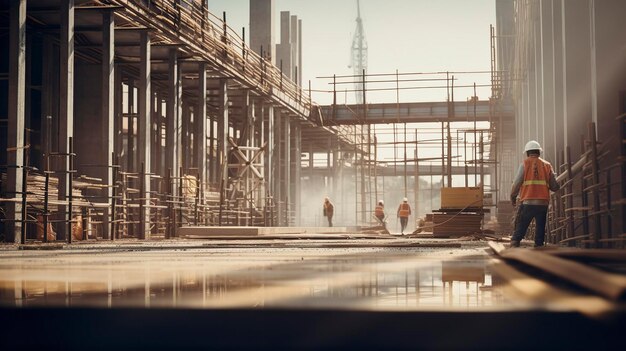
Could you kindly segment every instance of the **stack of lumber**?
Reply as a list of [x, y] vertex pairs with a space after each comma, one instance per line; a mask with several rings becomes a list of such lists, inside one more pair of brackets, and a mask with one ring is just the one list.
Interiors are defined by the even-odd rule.
[[481, 224], [483, 217], [483, 213], [467, 213], [463, 212], [459, 213], [441, 212], [433, 214], [433, 236], [441, 238], [448, 237], [458, 237], [470, 234], [481, 232]]
[[483, 205], [483, 191], [481, 187], [447, 187], [441, 188], [441, 209], [455, 209], [459, 210], [470, 209], [482, 209]]

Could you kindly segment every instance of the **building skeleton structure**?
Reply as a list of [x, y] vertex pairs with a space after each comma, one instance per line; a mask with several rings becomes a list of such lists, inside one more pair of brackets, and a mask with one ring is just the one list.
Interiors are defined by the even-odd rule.
[[[528, 116], [531, 102], [522, 79], [529, 79], [528, 23], [520, 20], [514, 29], [512, 15], [533, 16], [543, 12], [534, 1], [497, 1], [498, 25], [491, 29], [491, 70], [486, 72], [456, 72], [369, 74], [321, 77], [332, 85], [333, 105], [319, 107], [311, 99], [311, 89], [302, 89], [301, 19], [281, 12], [281, 44], [273, 41], [273, 0], [251, 1], [251, 10], [266, 14], [268, 21], [251, 21], [250, 45], [227, 25], [225, 13], [221, 19], [209, 12], [204, 1], [180, 0], [87, 1], [20, 0], [2, 2], [5, 40], [1, 65], [7, 118], [2, 118], [2, 183], [3, 233], [5, 240], [17, 242], [48, 240], [49, 227], [57, 232], [53, 239], [71, 241], [80, 221], [83, 239], [175, 237], [177, 228], [184, 225], [285, 226], [311, 224], [305, 205], [316, 201], [302, 198], [302, 184], [327, 191], [341, 208], [350, 208], [354, 214], [343, 213], [345, 223], [369, 226], [376, 201], [385, 197], [385, 176], [403, 179], [403, 194], [416, 204], [423, 195], [419, 180], [421, 176], [441, 177], [440, 187], [453, 185], [453, 175], [464, 176], [464, 186], [482, 186], [495, 207], [508, 199], [507, 190], [520, 157], [518, 145], [533, 136], [523, 130], [542, 129], [514, 115]], [[442, 102], [415, 102], [367, 103], [368, 93], [381, 90], [424, 89], [446, 89], [448, 98]], [[454, 85], [459, 76], [469, 73], [491, 75], [490, 100], [478, 100], [475, 85]], [[362, 103], [339, 105], [336, 95], [355, 83], [361, 84]], [[578, 237], [576, 226], [565, 231], [556, 223], [554, 241]], [[420, 123], [436, 123], [436, 138], [424, 138]], [[420, 158], [422, 147], [442, 148], [438, 158]], [[378, 159], [379, 149], [393, 148], [394, 160]], [[469, 99], [454, 100], [455, 91], [474, 88]], [[571, 155], [571, 166], [579, 156], [594, 154], [595, 146]], [[546, 148], [551, 158], [564, 151], [559, 145]], [[392, 133], [394, 142], [378, 143], [378, 136]], [[592, 121], [607, 129], [598, 111]], [[37, 224], [44, 230], [41, 240], [34, 235]], [[555, 217], [574, 211], [574, 202]], [[381, 81], [395, 83], [395, 88], [377, 86]], [[320, 153], [326, 165], [315, 164]], [[514, 42], [510, 39], [513, 32], [521, 33]], [[586, 228], [584, 240], [593, 236]], [[320, 213], [321, 201], [313, 207]], [[566, 164], [564, 157], [554, 164]]]

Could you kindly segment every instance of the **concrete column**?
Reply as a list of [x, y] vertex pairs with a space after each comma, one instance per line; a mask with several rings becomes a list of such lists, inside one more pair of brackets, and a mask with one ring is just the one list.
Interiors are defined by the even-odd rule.
[[274, 177], [273, 182], [273, 192], [276, 208], [278, 221], [278, 225], [282, 224], [283, 220], [283, 207], [282, 202], [283, 198], [282, 185], [283, 180], [282, 165], [284, 161], [282, 140], [284, 136], [283, 130], [284, 124], [282, 121], [283, 116], [279, 108], [274, 108], [275, 117], [275, 121], [273, 130], [274, 134], [273, 167], [273, 173]]
[[195, 142], [196, 140], [196, 166], [198, 167], [199, 179], [201, 184], [207, 184], [207, 145], [206, 141], [207, 137], [207, 82], [206, 63], [199, 63], [198, 92], [198, 96], [197, 107], [194, 115], [194, 119], [196, 123]]
[[281, 14], [281, 43], [276, 46], [276, 65], [281, 68], [281, 61], [282, 63], [282, 71], [284, 76], [291, 79], [293, 76], [293, 63], [291, 44], [291, 19], [289, 11], [281, 11], [280, 16]]
[[218, 151], [218, 158], [217, 160], [220, 166], [219, 172], [220, 176], [219, 181], [226, 187], [228, 183], [228, 148], [229, 126], [229, 106], [228, 85], [228, 81], [225, 79], [219, 79], [219, 110], [217, 123], [218, 125], [217, 131]]
[[568, 0], [562, 2], [563, 57], [564, 87], [564, 108], [565, 122], [564, 129], [566, 146], [570, 146], [572, 151], [572, 159], [577, 159], [581, 153], [580, 137], [585, 133], [587, 123], [591, 121], [591, 79], [590, 30], [590, 11], [589, 0]]
[[129, 172], [133, 172], [136, 171], [135, 163], [136, 159], [135, 155], [136, 151], [135, 144], [136, 146], [135, 135], [135, 114], [136, 110], [135, 105], [135, 83], [133, 79], [128, 79], [127, 109], [127, 127], [126, 162], [127, 166], [126, 170]]
[[543, 127], [544, 134], [542, 143], [544, 150], [544, 157], [556, 165], [557, 145], [554, 137], [555, 129], [555, 118], [554, 65], [553, 18], [553, 12], [552, 10], [553, 0], [542, 0], [540, 8], [541, 44], [541, 64], [542, 70], [541, 85], [543, 102], [542, 107], [542, 112], [544, 120]]
[[264, 108], [267, 112], [266, 126], [265, 130], [267, 134], [266, 142], [268, 143], [266, 155], [267, 155], [266, 172], [266, 181], [268, 188], [268, 192], [274, 197], [274, 173], [273, 175], [274, 169], [275, 143], [275, 136], [274, 123], [275, 119], [274, 112], [274, 108], [271, 106], [264, 106]]
[[[179, 108], [179, 89], [180, 91], [178, 72], [179, 74], [178, 63], [178, 53], [176, 49], [172, 48], [169, 53], [168, 80], [168, 89], [166, 119], [166, 167], [165, 172], [167, 173], [169, 169], [174, 177], [178, 174], [179, 163], [178, 154], [178, 145], [179, 141], [177, 137], [178, 118]], [[178, 188], [174, 186], [174, 194], [178, 194]]]
[[299, 57], [299, 45], [298, 40], [299, 36], [298, 29], [298, 19], [296, 15], [290, 15], [290, 36], [289, 40], [291, 52], [291, 72], [291, 76], [293, 81], [297, 83], [301, 77], [301, 71], [299, 65], [300, 60]]
[[284, 176], [282, 193], [283, 195], [285, 206], [284, 213], [285, 211], [284, 225], [289, 226], [290, 215], [287, 211], [291, 212], [292, 208], [293, 200], [290, 195], [291, 177], [291, 122], [289, 114], [285, 114], [283, 119], [284, 123], [282, 130], [284, 133], [283, 140], [284, 138], [283, 151], [283, 156], [284, 160], [283, 167]]
[[301, 183], [302, 143], [301, 126], [299, 122], [292, 123], [293, 130], [292, 134], [293, 140], [293, 151], [294, 169], [291, 188], [292, 192], [291, 198], [294, 205], [295, 217], [295, 226], [301, 226]]
[[215, 154], [216, 150], [216, 139], [215, 132], [216, 128], [214, 119], [211, 117], [209, 117], [209, 149], [209, 181], [214, 184], [217, 180], [217, 173], [216, 158]]
[[115, 154], [118, 159], [118, 165], [122, 164], [121, 163], [121, 158], [123, 146], [123, 132], [122, 128], [123, 122], [123, 89], [121, 69], [119, 64], [114, 64], [115, 67], [114, 78], [114, 144]]
[[302, 75], [303, 70], [302, 65], [302, 48], [303, 44], [302, 39], [302, 20], [298, 20], [298, 44], [297, 48], [298, 58], [298, 80], [297, 84], [302, 87], [302, 80], [303, 82]]
[[[73, 137], [74, 121], [74, 44], [75, 40], [74, 35], [74, 0], [61, 1], [60, 16], [60, 93], [59, 116], [59, 139], [58, 151], [61, 153], [69, 153], [69, 138]], [[65, 200], [71, 191], [69, 188], [69, 177], [73, 175], [69, 173], [69, 164], [66, 157], [60, 157], [58, 170], [66, 172], [59, 174], [59, 200]], [[59, 235], [58, 239], [64, 239], [66, 235], [71, 235], [71, 233], [66, 233], [66, 225], [59, 225], [57, 229]], [[64, 206], [60, 206], [58, 211], [66, 213], [66, 221], [71, 219], [70, 212], [72, 211]]]
[[[258, 114], [256, 118], [257, 129], [258, 131], [258, 146], [262, 147], [265, 143], [266, 138], [265, 135], [265, 123], [264, 119], [265, 111], [264, 105], [260, 99], [259, 103], [255, 105], [258, 106]], [[260, 164], [261, 162], [260, 172], [264, 177], [264, 181], [259, 185], [258, 190], [258, 206], [261, 207], [263, 203], [263, 199], [265, 198], [265, 186], [267, 177], [266, 172], [266, 163], [267, 149], [263, 150], [263, 155], [259, 159]]]
[[[102, 30], [103, 41], [102, 46], [102, 87], [101, 120], [102, 146], [100, 159], [103, 166], [109, 166], [113, 164], [113, 159], [112, 155], [114, 151], [115, 141], [114, 135], [115, 85], [115, 81], [114, 42], [114, 16], [113, 12], [107, 11], [102, 14], [102, 19], [103, 23]], [[113, 200], [111, 199], [113, 182], [113, 169], [109, 167], [102, 168], [101, 176], [104, 184], [108, 186], [103, 191], [105, 197], [104, 201], [110, 206], [104, 209], [103, 224], [103, 232], [107, 235], [111, 234], [110, 209]]]
[[274, 17], [275, 7], [275, 0], [250, 0], [250, 46], [253, 51], [260, 55], [261, 55], [261, 47], [262, 48], [266, 56], [270, 56], [270, 62], [276, 64], [276, 53], [274, 31], [275, 15]]
[[[8, 197], [21, 198], [22, 185], [23, 171], [24, 140], [26, 88], [26, 22], [27, 0], [10, 1], [9, 17], [9, 81], [7, 147], [7, 164], [13, 166], [7, 169], [7, 183], [4, 190]], [[22, 208], [21, 203], [16, 202], [6, 204], [8, 221], [5, 225], [6, 240], [21, 243], [21, 223], [16, 221], [22, 221], [21, 212]]]
[[553, 46], [554, 60], [553, 64], [554, 104], [554, 131], [553, 136], [555, 143], [555, 149], [557, 153], [565, 150], [564, 126], [565, 124], [564, 103], [563, 72], [563, 51], [562, 18], [562, 0], [552, 0], [552, 16]]
[[537, 19], [534, 24], [533, 29], [533, 37], [534, 57], [532, 57], [535, 75], [534, 80], [535, 84], [533, 88], [535, 92], [534, 101], [535, 108], [533, 112], [535, 120], [536, 128], [534, 132], [535, 134], [535, 139], [539, 141], [543, 146], [545, 141], [544, 133], [545, 133], [543, 110], [543, 92], [542, 85], [543, 73], [541, 61], [542, 57], [541, 32], [541, 28], [540, 15], [541, 9], [539, 6], [536, 13]]
[[[150, 210], [147, 206], [150, 204], [151, 178], [150, 174], [151, 166], [151, 138], [152, 114], [151, 101], [152, 97], [151, 84], [151, 40], [147, 31], [142, 31], [140, 35], [140, 67], [138, 97], [138, 110], [139, 114], [138, 121], [138, 138], [139, 164], [143, 163], [143, 170], [146, 172], [142, 175], [143, 179], [143, 192], [140, 196], [144, 205], [140, 214], [140, 237], [146, 239], [150, 239]], [[136, 168], [141, 172], [141, 166]]]

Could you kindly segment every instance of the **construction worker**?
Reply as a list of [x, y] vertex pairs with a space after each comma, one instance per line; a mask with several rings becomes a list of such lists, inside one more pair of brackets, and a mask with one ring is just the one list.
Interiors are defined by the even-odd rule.
[[403, 235], [408, 223], [408, 219], [411, 214], [411, 209], [409, 203], [408, 205], [408, 200], [405, 196], [402, 202], [398, 208], [397, 212], [397, 216], [400, 218], [401, 228], [401, 234]]
[[326, 217], [328, 221], [329, 227], [333, 227], [332, 219], [334, 212], [334, 206], [328, 197], [325, 197], [323, 207], [323, 215]]
[[384, 218], [385, 220], [384, 206], [384, 202], [383, 200], [379, 200], [377, 206], [375, 207], [375, 211], [374, 215], [385, 228], [386, 225]]
[[528, 227], [534, 218], [536, 224], [535, 241], [535, 247], [544, 246], [545, 230], [550, 190], [555, 191], [559, 189], [553, 169], [550, 163], [539, 157], [542, 150], [540, 145], [537, 141], [531, 140], [525, 146], [524, 150], [527, 157], [519, 167], [510, 194], [512, 204], [515, 205], [519, 194], [520, 207], [518, 211], [515, 230], [511, 240], [511, 247], [519, 247], [521, 241], [525, 235]]

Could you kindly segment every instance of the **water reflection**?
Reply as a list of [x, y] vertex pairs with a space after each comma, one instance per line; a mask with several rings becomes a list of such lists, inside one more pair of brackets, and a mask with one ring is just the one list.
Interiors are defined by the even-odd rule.
[[43, 258], [15, 264], [4, 261], [0, 262], [0, 305], [12, 306], [167, 307], [215, 308], [220, 307], [297, 307], [363, 309], [412, 309], [447, 308], [462, 309], [501, 305], [505, 303], [501, 295], [491, 287], [491, 277], [483, 257], [445, 260], [393, 253], [346, 253], [344, 249], [340, 254], [311, 255], [298, 251], [276, 256], [262, 253], [241, 253], [236, 256], [216, 256], [202, 252], [179, 253], [165, 258], [156, 254], [130, 253], [100, 258], [95, 262], [87, 256], [60, 258], [51, 263]]

